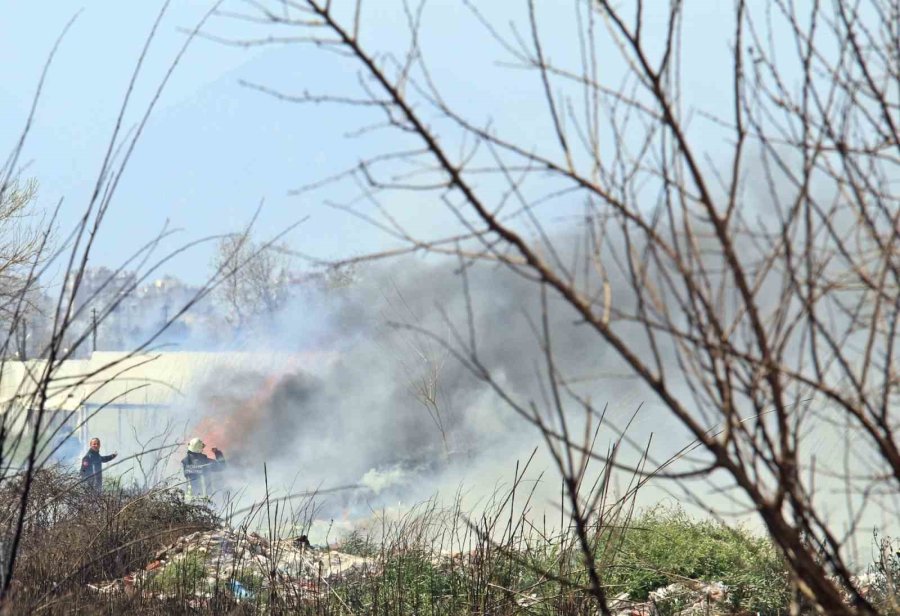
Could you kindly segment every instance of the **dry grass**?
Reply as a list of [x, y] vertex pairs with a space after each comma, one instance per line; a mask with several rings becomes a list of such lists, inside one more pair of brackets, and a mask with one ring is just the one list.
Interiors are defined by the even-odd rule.
[[[338, 550], [367, 557], [371, 566], [334, 583], [320, 583], [302, 595], [279, 586], [247, 566], [239, 580], [248, 593], [238, 598], [231, 589], [236, 576], [208, 579], [207, 555], [194, 552], [174, 562], [150, 583], [113, 594], [101, 594], [89, 587], [143, 569], [161, 549], [191, 531], [215, 529], [221, 522], [211, 509], [185, 503], [177, 492], [163, 489], [142, 493], [117, 489], [97, 495], [79, 483], [77, 475], [50, 468], [36, 475], [12, 596], [3, 613], [90, 614], [305, 614], [323, 616], [335, 614], [450, 615], [585, 615], [598, 613], [575, 528], [540, 529], [504, 496], [476, 512], [462, 510], [458, 502], [446, 507], [430, 500], [394, 518], [375, 516], [366, 527], [343, 537]], [[634, 516], [612, 516], [591, 527], [590, 536], [596, 562], [610, 597], [629, 590], [633, 598], [646, 598], [647, 590], [685, 579], [725, 582], [732, 590], [731, 602], [722, 607], [732, 613], [788, 614], [789, 574], [771, 541], [742, 530], [688, 517], [681, 510], [656, 509]], [[282, 510], [262, 524], [270, 538], [292, 531], [295, 519]], [[17, 502], [16, 482], [7, 482], [0, 492], [0, 502], [7, 510]], [[880, 607], [890, 614], [890, 598], [881, 592]]]
[[[216, 523], [215, 514], [207, 508], [185, 503], [178, 492], [162, 489], [143, 493], [125, 489], [116, 489], [97, 494], [81, 482], [79, 475], [56, 468], [47, 468], [35, 473], [17, 561], [12, 606], [35, 606], [54, 599], [69, 609], [79, 609], [88, 582], [121, 577], [145, 564], [158, 549], [187, 532], [212, 528]], [[6, 516], [16, 511], [21, 490], [22, 478], [13, 478], [0, 484], [0, 506]]]

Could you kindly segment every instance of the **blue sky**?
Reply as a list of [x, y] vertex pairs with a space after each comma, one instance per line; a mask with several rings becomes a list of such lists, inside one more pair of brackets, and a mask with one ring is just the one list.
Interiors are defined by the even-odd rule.
[[[275, 233], [303, 217], [308, 220], [285, 239], [299, 250], [325, 258], [340, 258], [391, 245], [384, 235], [347, 215], [326, 207], [323, 202], [340, 196], [342, 188], [301, 198], [288, 196], [289, 189], [326, 177], [389, 145], [382, 133], [355, 140], [344, 135], [368, 122], [367, 112], [330, 106], [293, 106], [238, 85], [241, 78], [294, 92], [350, 92], [358, 67], [301, 46], [237, 48], [197, 39], [166, 90], [125, 176], [93, 260], [96, 265], [117, 265], [166, 222], [183, 230], [170, 246], [195, 238], [237, 230], [247, 222], [261, 201], [265, 201], [258, 228], [261, 236]], [[161, 3], [88, 0], [79, 5], [53, 0], [36, 0], [0, 6], [0, 149], [7, 151], [22, 127], [44, 59], [67, 22], [79, 13], [52, 67], [24, 155], [25, 173], [40, 181], [40, 204], [47, 209], [64, 197], [62, 228], [71, 228], [92, 186], [129, 76]], [[447, 97], [479, 121], [489, 120], [539, 146], [552, 139], [536, 75], [498, 65], [507, 57], [456, 0], [430, 2], [425, 11], [425, 54]], [[688, 41], [685, 63], [688, 96], [712, 105], [728, 99], [715, 75], [728, 61], [730, 3], [691, 4], [685, 35]], [[210, 6], [209, 1], [179, 0], [168, 11], [138, 89], [132, 123], [189, 29]], [[391, 49], [404, 35], [399, 2], [364, 3], [364, 41], [374, 48]], [[550, 49], [571, 50], [571, 2], [541, 2], [541, 24]], [[413, 229], [426, 236], [447, 232], [447, 213], [410, 195], [400, 205]], [[198, 248], [172, 262], [164, 271], [197, 283], [207, 274], [212, 249]], [[502, 29], [526, 16], [526, 3], [495, 3], [482, 8]], [[206, 29], [216, 34], [240, 36], [254, 32], [247, 26], [217, 19]], [[603, 70], [623, 70], [610, 48]]]

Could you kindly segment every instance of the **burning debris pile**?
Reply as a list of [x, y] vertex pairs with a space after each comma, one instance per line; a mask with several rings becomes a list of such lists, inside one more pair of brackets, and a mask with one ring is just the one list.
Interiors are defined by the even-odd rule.
[[187, 534], [158, 552], [144, 568], [106, 584], [88, 586], [100, 594], [142, 595], [148, 598], [166, 599], [174, 597], [194, 596], [199, 602], [217, 595], [227, 595], [239, 601], [265, 602], [276, 596], [286, 597], [295, 602], [311, 600], [328, 593], [334, 584], [362, 577], [377, 574], [375, 565], [366, 558], [311, 546], [306, 536], [271, 541], [254, 532], [243, 532], [224, 527], [214, 530]]

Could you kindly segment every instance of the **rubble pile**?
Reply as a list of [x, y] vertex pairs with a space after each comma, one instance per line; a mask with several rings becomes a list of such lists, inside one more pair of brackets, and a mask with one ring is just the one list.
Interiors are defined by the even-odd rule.
[[[729, 587], [719, 582], [708, 583], [697, 581], [685, 581], [668, 585], [650, 592], [647, 601], [633, 601], [626, 592], [609, 601], [613, 616], [752, 616], [756, 613], [735, 608], [729, 601]], [[874, 599], [874, 590], [882, 580], [878, 575], [865, 574], [852, 579], [853, 584], [868, 601]], [[849, 593], [844, 593], [845, 602], [849, 605], [853, 603]]]
[[[211, 598], [225, 594], [237, 601], [249, 601], [263, 607], [277, 596], [297, 603], [321, 598], [329, 594], [341, 600], [335, 589], [342, 584], [361, 582], [382, 575], [382, 560], [342, 552], [338, 549], [313, 547], [305, 536], [270, 540], [254, 532], [236, 531], [224, 526], [218, 529], [185, 535], [160, 551], [141, 569], [114, 581], [88, 587], [101, 594], [120, 594], [165, 600], [177, 597], [192, 597], [198, 606], [208, 605]], [[730, 601], [732, 589], [719, 582], [706, 582], [681, 578], [681, 581], [651, 591], [645, 600], [638, 600], [623, 592], [609, 601], [610, 612], [616, 616], [750, 616], [751, 612], [739, 609]], [[433, 564], [451, 569], [476, 565], [478, 554], [474, 553], [435, 554]], [[854, 585], [869, 600], [873, 600], [884, 581], [884, 574], [868, 574], [853, 579]], [[518, 594], [515, 601], [522, 607], [528, 608], [543, 601], [539, 594]], [[849, 593], [844, 599], [850, 604]]]
[[226, 592], [239, 600], [252, 600], [275, 593], [301, 600], [315, 597], [328, 592], [333, 584], [378, 573], [373, 562], [365, 558], [328, 549], [312, 547], [305, 536], [270, 541], [254, 532], [243, 533], [224, 527], [219, 529], [186, 535], [160, 551], [143, 569], [103, 585], [88, 585], [91, 589], [104, 594], [124, 593], [130, 595], [138, 593], [162, 599], [185, 594], [207, 599], [217, 592]]
[[690, 582], [674, 583], [650, 592], [647, 601], [641, 602], [632, 601], [627, 593], [618, 596], [609, 603], [614, 616], [659, 616], [663, 615], [684, 616], [715, 616], [735, 613], [727, 603], [729, 588], [721, 583]]

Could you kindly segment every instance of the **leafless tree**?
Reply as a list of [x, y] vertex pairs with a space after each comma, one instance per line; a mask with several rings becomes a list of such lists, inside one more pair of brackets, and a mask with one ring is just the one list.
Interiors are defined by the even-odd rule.
[[49, 243], [53, 229], [45, 225], [36, 206], [37, 182], [33, 179], [26, 181], [11, 181], [4, 191], [0, 191], [0, 320], [8, 330], [14, 324], [16, 331], [16, 351], [24, 355], [28, 330], [28, 319], [39, 316], [41, 308], [41, 291], [37, 283], [30, 274], [32, 268], [46, 258], [46, 250], [41, 249]]
[[428, 415], [440, 435], [445, 454], [449, 454], [453, 447], [448, 439], [447, 418], [445, 417], [448, 403], [442, 387], [444, 367], [450, 356], [447, 350], [433, 340], [412, 330], [420, 325], [422, 318], [408, 304], [398, 288], [385, 295], [390, 313], [385, 316], [387, 322], [402, 322], [410, 326], [400, 339], [396, 349], [391, 349], [391, 354], [396, 360], [408, 380], [409, 393], [421, 406]]
[[176, 430], [176, 424], [170, 417], [156, 433], [148, 435], [140, 435], [136, 427], [132, 427], [132, 435], [138, 446], [138, 450], [148, 454], [135, 457], [135, 463], [140, 474], [140, 489], [149, 490], [164, 483], [166, 467], [173, 455], [178, 453], [177, 448], [165, 447], [170, 443], [179, 443], [178, 439], [174, 438]]
[[[355, 134], [394, 130], [396, 149], [374, 155], [329, 180], [359, 183], [362, 196], [415, 193], [418, 213], [431, 204], [451, 209], [466, 232], [454, 237], [415, 237], [389, 215], [367, 219], [399, 242], [399, 248], [372, 257], [415, 251], [456, 254], [464, 266], [487, 258], [534, 282], [548, 310], [566, 308], [635, 375], [699, 445], [689, 467], [655, 474], [673, 480], [716, 475], [729, 478], [723, 490], [754, 510], [784, 554], [800, 596], [827, 614], [876, 613], [854, 585], [847, 540], [867, 509], [900, 489], [900, 446], [896, 433], [900, 378], [895, 357], [900, 306], [900, 89], [900, 6], [889, 0], [848, 2], [734, 1], [729, 32], [707, 32], [731, 58], [719, 77], [728, 104], [709, 109], [685, 96], [682, 58], [689, 3], [575, 1], [567, 35], [547, 36], [539, 2], [528, 0], [509, 31], [485, 17], [476, 3], [468, 3], [473, 25], [492, 39], [508, 64], [532, 72], [547, 113], [528, 130], [507, 131], [450, 103], [424, 53], [423, 5], [402, 5], [407, 27], [389, 38], [391, 49], [374, 48], [366, 34], [368, 3], [321, 0], [280, 0], [269, 4], [249, 2], [226, 17], [276, 31], [235, 40], [206, 35], [234, 45], [309, 44], [311, 53], [334, 52], [344, 68], [349, 57], [359, 67], [359, 93], [292, 94], [261, 84], [246, 84], [291, 103], [328, 103], [373, 111], [373, 121]], [[577, 496], [578, 465], [565, 462], [581, 446], [566, 427], [564, 407], [580, 406], [590, 417], [597, 413], [589, 401], [579, 398], [556, 368], [550, 330], [537, 326], [549, 393], [544, 412], [503, 390], [479, 361], [477, 335], [471, 328], [448, 340], [458, 357], [549, 437]], [[849, 529], [831, 522], [816, 486], [831, 477], [845, 487]], [[841, 460], [817, 460], [811, 455], [814, 430], [832, 427], [846, 437]], [[546, 230], [546, 210], [555, 207], [579, 212], [581, 221], [563, 238]], [[574, 496], [570, 513], [581, 525], [599, 513]], [[609, 613], [600, 579], [592, 580], [602, 612]], [[622, 72], [607, 69], [609, 53], [617, 53]], [[402, 37], [406, 53], [395, 52]]]
[[225, 309], [225, 317], [232, 326], [240, 328], [252, 323], [255, 319], [275, 314], [289, 298], [290, 273], [288, 269], [288, 260], [283, 252], [276, 251], [272, 245], [256, 245], [247, 234], [226, 236], [219, 240], [212, 265], [214, 270], [224, 272], [223, 281], [216, 294]]

